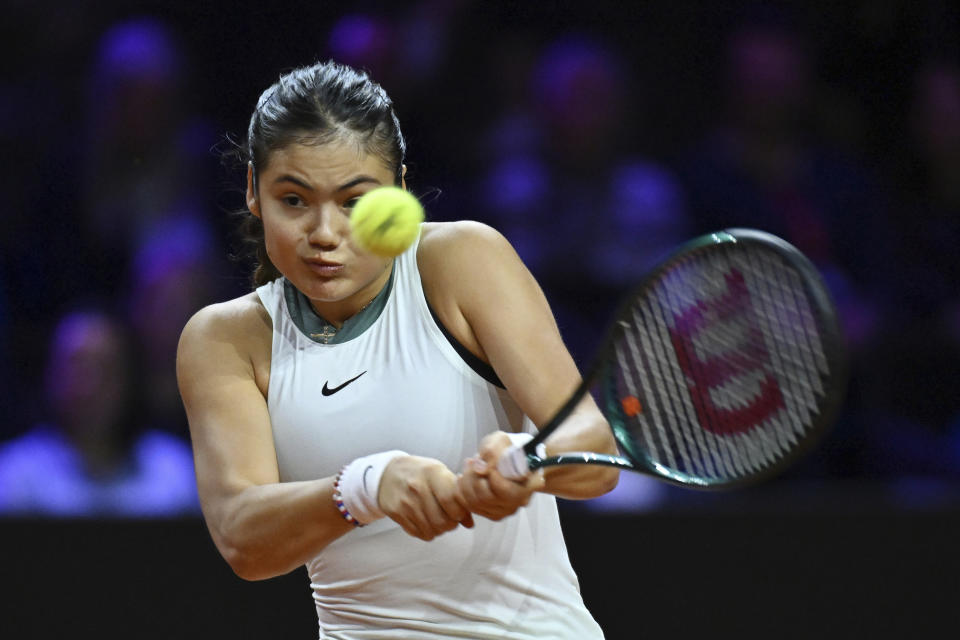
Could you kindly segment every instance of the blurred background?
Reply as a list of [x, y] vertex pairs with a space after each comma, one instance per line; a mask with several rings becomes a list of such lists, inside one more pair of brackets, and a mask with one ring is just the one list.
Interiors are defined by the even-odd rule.
[[[0, 33], [0, 143], [4, 151], [0, 232], [0, 401], [0, 533], [19, 551], [12, 562], [22, 598], [8, 619], [23, 637], [52, 637], [54, 630], [86, 624], [135, 637], [215, 635], [294, 637], [316, 632], [305, 573], [249, 586], [231, 575], [212, 547], [199, 516], [187, 428], [174, 377], [175, 347], [185, 320], [203, 305], [249, 292], [250, 265], [239, 256], [236, 211], [243, 206], [244, 171], [229, 159], [260, 93], [284, 71], [328, 57], [366, 69], [392, 96], [409, 145], [407, 184], [423, 199], [431, 220], [480, 219], [505, 233], [544, 288], [571, 352], [585, 368], [619, 296], [664, 254], [693, 235], [731, 226], [764, 228], [793, 242], [819, 266], [840, 309], [853, 372], [843, 413], [822, 444], [794, 468], [762, 487], [722, 494], [690, 492], [625, 473], [616, 492], [598, 500], [560, 505], [585, 598], [612, 639], [664, 632], [691, 638], [704, 628], [744, 637], [803, 637], [841, 627], [849, 637], [876, 637], [958, 615], [941, 599], [960, 595], [950, 539], [960, 532], [960, 75], [960, 9], [953, 3], [924, 0], [810, 2], [483, 2], [476, 0], [325, 3], [270, 7], [254, 2], [64, 2], [8, 0]], [[659, 575], [643, 592], [612, 598], [605, 568], [623, 562]], [[145, 589], [183, 590], [165, 623], [146, 629]], [[50, 573], [97, 577], [92, 589], [63, 603]], [[630, 600], [646, 601], [639, 623]]]

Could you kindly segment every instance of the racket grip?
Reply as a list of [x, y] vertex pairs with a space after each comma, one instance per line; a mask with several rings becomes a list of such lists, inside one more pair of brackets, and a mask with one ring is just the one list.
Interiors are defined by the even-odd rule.
[[499, 473], [506, 478], [511, 479], [520, 479], [526, 476], [530, 471], [527, 460], [527, 454], [522, 445], [513, 445], [503, 453], [498, 462], [497, 467]]
[[[531, 468], [529, 455], [524, 447], [533, 437], [529, 434], [511, 434], [511, 439], [515, 444], [505, 451], [498, 461], [497, 469], [500, 474], [506, 478], [514, 480], [523, 479], [537, 467]], [[535, 457], [543, 460], [547, 455], [545, 443], [541, 442], [535, 446]]]

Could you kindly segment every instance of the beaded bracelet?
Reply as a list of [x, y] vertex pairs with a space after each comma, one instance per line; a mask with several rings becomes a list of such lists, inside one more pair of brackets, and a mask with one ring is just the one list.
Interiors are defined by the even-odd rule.
[[337, 475], [333, 485], [334, 491], [332, 496], [335, 504], [338, 510], [344, 519], [356, 527], [360, 527], [364, 526], [349, 512], [344, 503], [342, 495], [340, 491], [340, 486], [341, 478], [346, 467], [343, 467]]

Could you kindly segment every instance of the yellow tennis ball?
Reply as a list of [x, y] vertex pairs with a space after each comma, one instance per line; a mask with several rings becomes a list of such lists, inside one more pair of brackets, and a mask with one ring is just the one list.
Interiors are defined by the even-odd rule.
[[361, 196], [354, 206], [350, 217], [351, 231], [354, 241], [361, 249], [383, 257], [394, 257], [404, 252], [418, 236], [420, 223], [424, 221], [424, 210], [417, 198], [407, 191], [396, 186], [383, 186], [370, 191]]

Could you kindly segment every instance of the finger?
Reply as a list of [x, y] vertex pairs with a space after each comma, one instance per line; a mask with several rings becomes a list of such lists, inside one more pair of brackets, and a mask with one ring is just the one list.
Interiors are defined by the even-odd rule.
[[479, 448], [478, 457], [482, 459], [489, 465], [495, 465], [503, 453], [512, 444], [506, 434], [498, 433], [482, 442]]
[[393, 518], [404, 530], [407, 534], [413, 537], [427, 541], [431, 540], [433, 536], [422, 530], [418, 523], [415, 520], [401, 516], [397, 516]]
[[453, 529], [457, 526], [459, 519], [450, 518], [443, 507], [437, 499], [432, 494], [424, 497], [422, 507], [426, 527], [430, 529], [434, 534], [439, 534]]
[[531, 473], [527, 476], [526, 486], [532, 491], [540, 491], [544, 489], [546, 484], [544, 470], [541, 468]]
[[469, 512], [465, 500], [459, 491], [453, 491], [437, 496], [439, 505], [448, 519], [454, 522], [461, 522]]
[[459, 486], [466, 502], [466, 507], [473, 513], [494, 520], [499, 520], [515, 511], [517, 503], [507, 504], [493, 493], [487, 477], [480, 477], [468, 466], [467, 470], [459, 479]]
[[477, 477], [472, 484], [477, 505], [490, 505], [496, 503], [498, 499], [496, 495], [493, 491], [490, 484], [490, 478], [486, 477]]
[[476, 475], [485, 476], [489, 474], [491, 464], [483, 457], [476, 456], [465, 460], [465, 468], [473, 471]]
[[459, 476], [457, 483], [464, 500], [464, 504], [467, 509], [473, 511], [485, 501], [489, 501], [492, 495], [486, 482], [486, 478], [478, 474], [475, 470], [475, 466], [473, 462], [469, 462], [466, 466], [464, 473]]
[[465, 508], [471, 512], [477, 512], [482, 507], [477, 490], [478, 484], [482, 479], [478, 477], [468, 466], [467, 470], [458, 477], [458, 488], [463, 499]]
[[505, 514], [503, 506], [491, 489], [487, 478], [479, 478], [475, 486], [475, 491], [477, 498], [471, 509], [472, 512], [492, 520], [500, 520]]
[[414, 503], [409, 503], [405, 505], [403, 511], [393, 518], [404, 528], [406, 532], [413, 536], [426, 541], [432, 540], [438, 533], [435, 528], [431, 523], [423, 508], [422, 501]]
[[497, 501], [504, 502], [516, 502], [528, 499], [532, 489], [527, 488], [531, 481], [529, 476], [521, 482], [505, 478], [498, 473], [492, 473], [487, 479], [487, 483], [493, 496]]

